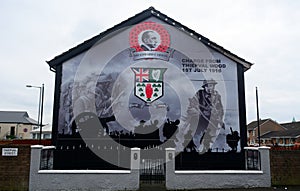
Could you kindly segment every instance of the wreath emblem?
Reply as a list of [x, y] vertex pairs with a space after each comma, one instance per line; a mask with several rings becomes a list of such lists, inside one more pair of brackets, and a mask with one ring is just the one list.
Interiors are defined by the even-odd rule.
[[167, 30], [160, 24], [154, 22], [148, 21], [135, 25], [130, 32], [129, 40], [130, 42], [130, 47], [134, 49], [135, 49], [136, 52], [147, 51], [151, 51], [166, 52], [168, 49], [170, 45], [170, 36]]

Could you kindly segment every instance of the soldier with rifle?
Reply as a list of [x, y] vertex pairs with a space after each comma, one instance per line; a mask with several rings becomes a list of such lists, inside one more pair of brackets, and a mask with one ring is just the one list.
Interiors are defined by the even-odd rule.
[[193, 139], [194, 144], [197, 151], [201, 154], [206, 152], [210, 150], [216, 139], [219, 134], [221, 128], [225, 128], [223, 120], [224, 113], [220, 95], [215, 89], [217, 82], [212, 79], [208, 80], [204, 80], [202, 85], [203, 89], [198, 90], [195, 96], [189, 99], [190, 103], [189, 107], [187, 112], [190, 117], [198, 115], [198, 123]]

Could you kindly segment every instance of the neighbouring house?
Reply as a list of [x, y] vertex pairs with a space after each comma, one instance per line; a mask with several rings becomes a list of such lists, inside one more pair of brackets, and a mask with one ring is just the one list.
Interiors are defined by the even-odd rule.
[[290, 123], [284, 123], [280, 124], [288, 130], [284, 131], [280, 134], [281, 133], [270, 135], [268, 136], [273, 139], [273, 143], [274, 143], [277, 145], [292, 146], [296, 145], [300, 146], [300, 121], [298, 121], [298, 122], [293, 119], [294, 120]]
[[0, 111], [0, 139], [16, 139], [14, 138], [21, 139], [31, 139], [31, 131], [38, 127], [38, 122], [35, 120], [29, 117], [28, 113], [25, 111]]
[[[271, 119], [263, 119], [265, 120], [260, 120], [260, 137], [261, 145], [274, 146], [289, 146], [300, 145], [300, 121], [298, 122], [284, 123], [280, 124], [275, 121]], [[254, 121], [247, 125], [248, 145], [258, 145], [258, 126], [257, 121]]]
[[300, 121], [296, 122], [298, 121], [294, 121], [290, 123], [282, 123], [281, 125], [288, 129], [289, 130], [300, 130]]
[[[42, 127], [42, 135], [41, 139], [51, 139], [52, 137], [52, 125], [48, 124]], [[39, 127], [31, 131], [31, 138], [34, 139], [39, 139], [40, 133], [40, 129]]]
[[[265, 134], [274, 131], [283, 131], [287, 130], [286, 128], [275, 121], [271, 119], [264, 119], [259, 121], [260, 131], [260, 137], [261, 137]], [[248, 145], [258, 145], [258, 138], [259, 132], [258, 125], [257, 121], [253, 121], [247, 125], [247, 129]], [[263, 141], [264, 140], [261, 140], [261, 144], [264, 144]]]
[[280, 131], [272, 131], [265, 134], [261, 136], [261, 139], [264, 145], [271, 146], [289, 146], [300, 145], [300, 130], [294, 129], [290, 130]]

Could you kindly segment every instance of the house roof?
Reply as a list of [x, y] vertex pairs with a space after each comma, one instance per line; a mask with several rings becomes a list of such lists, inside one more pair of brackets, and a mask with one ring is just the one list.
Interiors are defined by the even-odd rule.
[[295, 129], [300, 130], [300, 121], [296, 122], [286, 123], [279, 124], [281, 125], [288, 129], [288, 130], [292, 130]]
[[160, 12], [152, 7], [147, 9], [124, 21], [105, 31], [80, 44], [57, 56], [51, 60], [46, 62], [49, 64], [51, 71], [55, 71], [57, 65], [59, 65], [68, 60], [91, 48], [98, 41], [111, 33], [120, 29], [127, 26], [133, 25], [139, 23], [148, 18], [154, 17], [185, 32], [189, 35], [200, 41], [207, 46], [213, 49], [234, 61], [244, 66], [244, 71], [248, 70], [253, 64], [227, 50], [221, 46], [211, 41], [207, 38], [178, 22], [164, 14]]
[[37, 121], [29, 117], [28, 113], [24, 111], [0, 111], [0, 123], [13, 123], [28, 124], [37, 125], [38, 123]]
[[[247, 125], [247, 130], [255, 130], [253, 129], [257, 128], [258, 124], [257, 126], [257, 121], [253, 121]], [[260, 125], [261, 125], [270, 120], [272, 119], [265, 119], [261, 120], [261, 118], [259, 121]]]
[[264, 139], [273, 138], [296, 138], [300, 137], [300, 128], [299, 130], [297, 129], [292, 129], [294, 130], [277, 131], [273, 131], [266, 133], [265, 134], [260, 137]]

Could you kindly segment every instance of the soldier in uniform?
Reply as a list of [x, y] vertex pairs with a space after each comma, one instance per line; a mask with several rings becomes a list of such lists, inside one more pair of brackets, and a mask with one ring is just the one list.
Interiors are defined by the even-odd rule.
[[97, 114], [99, 118], [101, 123], [107, 134], [109, 134], [109, 129], [107, 125], [107, 123], [111, 121], [115, 121], [115, 117], [112, 110], [111, 93], [112, 86], [113, 80], [111, 76], [105, 74], [101, 74], [98, 80], [97, 85], [95, 91], [96, 96], [95, 97], [95, 102]]
[[210, 150], [218, 135], [220, 131], [220, 128], [224, 128], [223, 118], [224, 114], [223, 107], [220, 94], [214, 89], [217, 83], [215, 80], [211, 79], [209, 80], [204, 80], [202, 85], [203, 89], [198, 90], [195, 96], [190, 99], [190, 104], [187, 113], [192, 116], [199, 115], [198, 125], [193, 138], [193, 141], [197, 151], [201, 154]]

